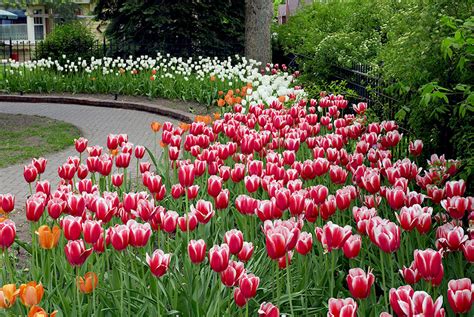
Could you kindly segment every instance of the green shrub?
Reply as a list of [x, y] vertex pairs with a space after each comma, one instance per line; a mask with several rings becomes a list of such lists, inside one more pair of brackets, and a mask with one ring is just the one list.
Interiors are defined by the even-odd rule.
[[54, 30], [49, 34], [47, 36], [45, 40], [38, 44], [36, 52], [37, 58], [50, 58], [54, 60], [61, 60], [64, 54], [68, 60], [74, 60], [79, 57], [87, 59], [95, 55], [95, 45], [96, 40], [90, 29], [79, 22], [71, 22], [69, 23], [55, 26]]
[[302, 84], [317, 83], [320, 88], [329, 87], [334, 78], [333, 65], [350, 67], [353, 62], [372, 65], [375, 76], [381, 76], [385, 83], [384, 93], [400, 101], [389, 107], [377, 102], [371, 107], [381, 119], [396, 119], [425, 143], [426, 153], [444, 154], [448, 157], [462, 159], [464, 178], [474, 176], [474, 125], [472, 113], [474, 109], [474, 73], [472, 69], [474, 62], [474, 21], [472, 0], [411, 0], [403, 1], [381, 0], [353, 0], [349, 1], [330, 1], [326, 3], [317, 3], [301, 10], [284, 25], [275, 27], [279, 44], [287, 54], [296, 54], [299, 68], [303, 69]]
[[290, 17], [287, 23], [273, 28], [278, 35], [278, 42], [287, 53], [295, 54], [300, 68], [308, 78], [325, 80], [330, 78], [332, 65], [350, 66], [353, 62], [360, 63], [366, 63], [375, 60], [376, 54], [384, 39], [384, 35], [382, 31], [382, 25], [397, 8], [398, 4], [392, 5], [392, 1], [386, 0], [376, 1], [361, 0], [339, 2], [334, 0], [326, 3], [317, 2], [298, 11], [296, 15]]

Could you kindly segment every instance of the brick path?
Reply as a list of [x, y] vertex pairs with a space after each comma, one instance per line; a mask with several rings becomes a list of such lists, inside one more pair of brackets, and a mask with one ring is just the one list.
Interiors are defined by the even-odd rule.
[[[82, 135], [89, 140], [89, 145], [99, 144], [105, 147], [106, 143], [106, 138], [109, 133], [128, 133], [130, 143], [138, 144], [153, 148], [154, 135], [150, 130], [150, 121], [170, 121], [176, 124], [176, 121], [160, 116], [138, 111], [120, 109], [102, 108], [87, 106], [55, 104], [4, 103], [0, 101], [0, 113], [38, 115], [68, 122], [80, 128]], [[17, 211], [13, 213], [11, 218], [16, 221], [20, 231], [22, 224], [18, 220], [25, 218], [21, 215], [28, 190], [28, 187], [23, 178], [23, 163], [0, 169], [0, 193], [13, 193], [16, 197], [16, 207]], [[47, 155], [48, 162], [46, 171], [42, 178], [52, 180], [52, 185], [56, 186], [58, 178], [57, 173], [57, 167], [66, 161], [68, 156], [77, 154], [73, 148], [69, 148], [63, 151]]]

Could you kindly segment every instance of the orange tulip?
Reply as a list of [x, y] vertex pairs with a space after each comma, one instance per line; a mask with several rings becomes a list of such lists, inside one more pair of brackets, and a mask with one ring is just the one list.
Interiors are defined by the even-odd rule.
[[284, 96], [279, 96], [278, 99], [281, 103], [284, 103], [286, 101], [286, 97]]
[[36, 305], [40, 303], [44, 293], [44, 289], [41, 283], [39, 284], [38, 284], [34, 281], [32, 281], [27, 284], [23, 284], [20, 286], [19, 293], [22, 304], [28, 307]]
[[227, 95], [232, 96], [233, 96], [233, 92], [234, 93], [232, 89], [230, 89], [229, 91], [228, 89]]
[[214, 120], [219, 120], [221, 116], [220, 113], [217, 112], [213, 114], [214, 118]]
[[224, 94], [224, 92], [222, 91], [218, 91], [218, 95], [220, 96]]
[[4, 309], [9, 308], [15, 304], [16, 299], [18, 295], [15, 284], [7, 284], [0, 288], [0, 308]]
[[166, 144], [162, 141], [160, 141], [160, 146], [161, 148], [165, 148], [166, 146]]
[[223, 107], [225, 104], [225, 100], [223, 99], [218, 99], [217, 104], [219, 107]]
[[44, 249], [51, 249], [55, 248], [58, 244], [61, 232], [61, 230], [56, 224], [52, 229], [52, 230], [46, 225], [41, 225], [35, 233], [38, 235], [40, 247]]
[[236, 97], [235, 99], [234, 97], [234, 102], [237, 103], [241, 103], [242, 99], [241, 97]]
[[9, 218], [3, 217], [0, 216], [0, 223], [3, 222]]
[[118, 155], [119, 151], [118, 149], [112, 149], [114, 150], [110, 150], [110, 153], [112, 157], [114, 157]]
[[76, 279], [76, 284], [79, 290], [83, 293], [88, 294], [94, 291], [97, 286], [98, 282], [98, 278], [96, 274], [93, 272], [87, 272], [84, 277], [79, 277], [79, 275]]
[[250, 82], [248, 82], [246, 86], [248, 87], [246, 88], [252, 88], [252, 83]]
[[211, 80], [212, 82], [216, 80], [216, 77], [215, 76], [211, 76], [210, 78], [210, 82]]
[[32, 306], [28, 314], [28, 317], [55, 317], [57, 313], [57, 311], [55, 311], [48, 315], [48, 313], [42, 308], [38, 306]]
[[189, 130], [190, 126], [189, 124], [182, 122], [181, 123], [180, 121], [179, 126], [182, 130], [186, 132], [187, 131]]
[[160, 130], [162, 125], [158, 122], [154, 121], [151, 123], [151, 127], [152, 131], [156, 133], [157, 132]]

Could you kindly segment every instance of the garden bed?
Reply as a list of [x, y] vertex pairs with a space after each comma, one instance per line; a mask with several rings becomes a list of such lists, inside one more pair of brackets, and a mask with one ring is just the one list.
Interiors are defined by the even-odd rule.
[[[426, 164], [417, 160], [423, 151], [423, 141], [406, 142], [395, 121], [369, 122], [366, 103], [350, 105], [344, 96], [321, 93], [318, 99], [308, 99], [301, 87], [294, 87], [288, 75], [277, 67], [270, 67], [271, 76], [259, 75], [260, 83], [218, 93], [220, 112], [212, 116], [196, 116], [193, 123], [152, 122], [148, 128], [163, 148], [163, 156], [157, 157], [155, 150], [129, 143], [126, 134], [109, 134], [101, 145], [90, 144], [83, 138], [77, 140], [69, 158], [58, 169], [59, 186], [53, 189], [45, 179], [39, 180], [42, 168], [33, 162], [25, 167], [24, 180], [33, 186], [24, 211], [34, 239], [25, 243], [14, 239], [16, 230], [12, 220], [0, 221], [0, 234], [5, 268], [2, 273], [3, 296], [7, 314], [24, 316], [27, 311], [43, 310], [65, 316], [156, 316], [171, 315], [194, 316], [276, 316], [280, 313], [293, 316], [454, 316], [459, 313], [472, 316], [474, 262], [473, 197], [466, 197], [466, 181], [456, 178], [460, 162], [433, 154]], [[12, 245], [23, 248], [28, 254], [28, 272], [15, 271], [8, 252]], [[3, 195], [1, 204], [6, 217], [15, 208], [12, 195]], [[130, 170], [138, 170], [142, 179], [132, 179]]]

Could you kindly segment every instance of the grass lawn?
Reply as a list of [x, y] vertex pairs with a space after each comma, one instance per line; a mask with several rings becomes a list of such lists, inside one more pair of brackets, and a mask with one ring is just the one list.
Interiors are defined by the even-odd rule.
[[0, 168], [26, 161], [34, 157], [38, 157], [61, 150], [74, 144], [74, 139], [80, 137], [80, 130], [76, 127], [68, 123], [51, 119], [46, 117], [0, 113]]

